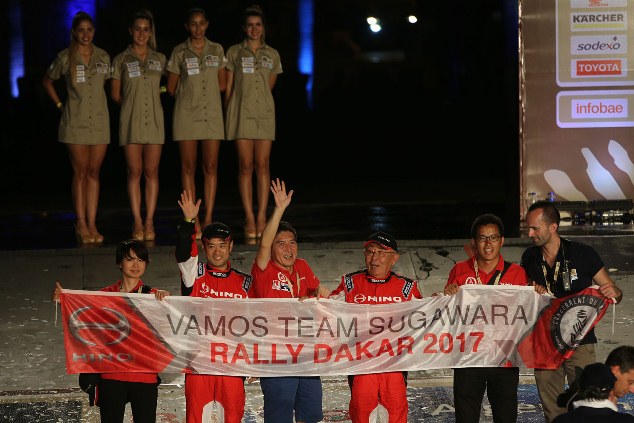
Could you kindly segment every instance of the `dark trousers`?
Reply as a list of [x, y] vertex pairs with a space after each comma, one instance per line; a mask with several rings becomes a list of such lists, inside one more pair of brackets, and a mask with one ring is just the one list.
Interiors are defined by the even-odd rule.
[[98, 386], [98, 403], [100, 410], [100, 419], [101, 423], [123, 423], [126, 403], [130, 402], [134, 423], [156, 423], [156, 415], [158, 392], [158, 385], [156, 384], [110, 380], [106, 379], [101, 379]]
[[489, 402], [491, 406], [494, 423], [516, 423], [518, 413], [518, 397], [517, 390], [519, 382], [519, 367], [475, 367], [471, 368], [454, 368], [454, 381], [453, 386], [456, 423], [479, 423], [483, 398], [486, 391]]

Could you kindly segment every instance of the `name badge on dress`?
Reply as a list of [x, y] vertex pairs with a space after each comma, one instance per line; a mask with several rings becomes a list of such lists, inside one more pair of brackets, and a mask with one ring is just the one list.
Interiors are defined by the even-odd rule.
[[96, 66], [97, 72], [103, 74], [107, 74], [109, 70], [109, 67], [107, 63], [99, 62], [95, 64], [97, 65]]
[[85, 66], [82, 64], [78, 65], [76, 65], [76, 77], [75, 82], [78, 83], [82, 83], [86, 81], [85, 74]]
[[160, 61], [152, 60], [148, 60], [148, 65], [149, 69], [161, 72], [161, 65]]
[[204, 57], [205, 65], [205, 66], [210, 67], [218, 67], [219, 63], [219, 61], [218, 56], [208, 55]]
[[130, 63], [126, 63], [126, 65], [128, 72], [128, 76], [131, 78], [137, 77], [141, 75], [139, 64], [138, 62], [128, 62]]

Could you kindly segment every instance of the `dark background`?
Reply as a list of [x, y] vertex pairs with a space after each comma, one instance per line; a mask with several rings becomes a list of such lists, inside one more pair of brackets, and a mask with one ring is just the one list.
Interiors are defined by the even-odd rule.
[[[297, 62], [299, 43], [298, 2], [294, 0], [259, 1], [267, 16], [267, 42], [280, 51], [284, 70], [274, 90], [277, 109], [277, 137], [272, 149], [271, 176], [283, 178], [296, 192], [294, 205], [325, 207], [332, 216], [327, 225], [349, 225], [345, 217], [376, 208], [407, 208], [408, 219], [395, 218], [391, 229], [398, 238], [464, 238], [475, 215], [488, 211], [501, 215], [507, 226], [507, 236], [519, 235], [518, 17], [516, 0], [455, 1], [347, 0], [315, 0], [314, 75], [312, 100], [304, 89], [308, 77], [299, 73]], [[11, 18], [7, 3], [3, 1], [2, 48], [2, 138], [0, 142], [0, 191], [5, 229], [16, 211], [49, 213], [53, 211], [72, 212], [70, 193], [71, 170], [64, 146], [56, 141], [59, 113], [42, 90], [41, 79], [57, 52], [68, 46], [69, 32], [59, 0], [22, 2], [21, 28], [24, 38], [25, 77], [20, 81], [20, 98], [10, 97], [8, 58]], [[169, 57], [172, 48], [188, 36], [183, 26], [188, 7], [201, 6], [209, 13], [210, 27], [206, 37], [227, 47], [241, 40], [241, 11], [252, 2], [236, 1], [183, 2], [97, 1], [95, 44], [114, 56], [130, 43], [127, 29], [132, 12], [145, 6], [155, 14], [158, 49]], [[100, 210], [127, 209], [125, 161], [118, 143], [118, 106], [111, 104], [112, 140], [103, 166]], [[241, 221], [237, 188], [237, 159], [232, 142], [224, 142], [221, 149], [216, 217]], [[175, 208], [180, 185], [178, 150], [171, 139], [172, 99], [165, 95], [166, 141], [161, 162], [159, 207]], [[385, 29], [381, 37], [370, 35], [364, 20], [369, 13], [381, 17]], [[379, 52], [398, 59], [373, 64], [369, 59]], [[354, 60], [347, 44], [350, 40], [357, 45], [361, 54]], [[406, 24], [405, 15], [415, 13], [420, 20], [414, 25]], [[305, 211], [314, 227], [320, 217]]]

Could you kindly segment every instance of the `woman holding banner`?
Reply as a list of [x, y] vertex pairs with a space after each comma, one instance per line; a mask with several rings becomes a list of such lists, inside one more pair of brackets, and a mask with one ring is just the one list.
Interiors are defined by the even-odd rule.
[[[126, 404], [130, 402], [134, 423], [155, 423], [158, 394], [158, 387], [160, 380], [157, 373], [117, 372], [101, 374], [96, 390], [95, 402], [100, 408], [101, 423], [123, 423]], [[121, 279], [111, 285], [104, 287], [100, 291], [110, 292], [141, 293], [153, 294], [159, 301], [171, 294], [167, 291], [156, 289], [144, 284], [141, 279], [149, 262], [149, 252], [143, 241], [133, 239], [120, 243], [116, 251], [116, 263], [121, 270], [122, 275]], [[63, 288], [57, 281], [53, 294], [53, 301], [58, 302]]]

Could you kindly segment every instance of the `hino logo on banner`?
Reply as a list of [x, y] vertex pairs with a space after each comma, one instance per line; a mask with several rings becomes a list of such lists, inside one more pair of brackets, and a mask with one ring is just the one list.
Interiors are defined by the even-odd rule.
[[116, 337], [112, 340], [104, 343], [106, 345], [112, 345], [120, 343], [126, 339], [130, 334], [130, 323], [126, 317], [116, 310], [104, 307], [100, 309], [105, 312], [110, 313], [118, 319], [115, 323], [101, 323], [84, 321], [79, 317], [84, 313], [93, 307], [83, 307], [74, 311], [69, 317], [68, 328], [70, 332], [76, 339], [86, 345], [93, 346], [98, 345], [91, 340], [85, 338], [82, 334], [85, 330], [92, 333], [99, 332], [114, 332]]

